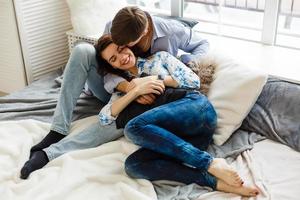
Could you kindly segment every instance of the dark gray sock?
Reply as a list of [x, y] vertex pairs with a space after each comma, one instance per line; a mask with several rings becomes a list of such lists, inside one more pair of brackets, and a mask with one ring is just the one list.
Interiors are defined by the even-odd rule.
[[39, 169], [46, 165], [49, 161], [49, 160], [45, 152], [43, 151], [37, 151], [33, 152], [32, 156], [24, 165], [21, 170], [20, 177], [20, 178], [25, 179], [27, 179], [31, 172], [32, 173], [34, 171]]
[[45, 148], [49, 147], [51, 144], [56, 143], [65, 137], [66, 136], [59, 133], [52, 130], [51, 130], [43, 140], [37, 144], [32, 147], [30, 151], [30, 157], [31, 159], [32, 155], [34, 152], [43, 150]]

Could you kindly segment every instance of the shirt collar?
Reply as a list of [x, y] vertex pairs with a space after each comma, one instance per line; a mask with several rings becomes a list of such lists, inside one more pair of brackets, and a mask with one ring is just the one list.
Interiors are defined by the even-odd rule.
[[146, 59], [141, 57], [137, 57], [136, 65], [138, 69], [139, 68], [146, 62]]
[[141, 72], [144, 68], [144, 65], [147, 60], [146, 58], [137, 57], [136, 65], [138, 70], [138, 74], [141, 74]]

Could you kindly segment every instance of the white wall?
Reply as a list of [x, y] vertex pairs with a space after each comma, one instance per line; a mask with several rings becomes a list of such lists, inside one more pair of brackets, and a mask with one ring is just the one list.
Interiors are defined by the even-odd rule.
[[17, 27], [15, 19], [14, 10], [12, 1], [4, 0], [0, 0], [0, 91], [3, 91], [7, 93], [23, 88], [26, 84], [25, 72], [24, 71], [22, 56], [19, 40]]

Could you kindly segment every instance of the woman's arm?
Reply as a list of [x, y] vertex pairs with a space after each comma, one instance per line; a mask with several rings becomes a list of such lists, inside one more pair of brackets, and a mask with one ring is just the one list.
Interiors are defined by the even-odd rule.
[[138, 85], [135, 87], [125, 95], [122, 97], [113, 102], [111, 106], [111, 115], [115, 117], [129, 104], [139, 96], [145, 94], [155, 94], [160, 95], [164, 90], [164, 85], [162, 81], [158, 80], [154, 80], [150, 82], [141, 83], [143, 84]]
[[[104, 76], [104, 87], [106, 91], [112, 94], [115, 90], [119, 91], [123, 93], [127, 93], [128, 92], [137, 85], [148, 81], [154, 80], [158, 79], [156, 75], [154, 79], [153, 77], [155, 76], [151, 76], [142, 78], [136, 78], [132, 80], [129, 82], [123, 78], [113, 74], [108, 74]], [[142, 95], [135, 99], [138, 103], [143, 104], [152, 104], [155, 100], [155, 96], [152, 94], [145, 94], [147, 95]]]
[[166, 76], [164, 79], [164, 83], [168, 86], [172, 87], [176, 86], [175, 82], [177, 83], [177, 87], [191, 89], [199, 89], [200, 87], [200, 80], [198, 76], [189, 68], [179, 60], [167, 52], [159, 52], [158, 55], [162, 61], [162, 67], [163, 67], [169, 71], [170, 76]]
[[120, 98], [111, 103], [111, 116], [116, 117], [124, 108], [133, 101], [139, 96], [137, 91], [135, 90], [137, 89], [133, 89]]
[[154, 81], [149, 81], [136, 86], [131, 90], [127, 93], [121, 97], [120, 93], [114, 93], [111, 99], [107, 105], [103, 107], [99, 114], [99, 118], [102, 125], [107, 125], [112, 123], [116, 119], [120, 112], [122, 112], [131, 102], [135, 100], [138, 96], [146, 94], [155, 94], [160, 95], [164, 90], [164, 85], [162, 81], [160, 80], [152, 80]]

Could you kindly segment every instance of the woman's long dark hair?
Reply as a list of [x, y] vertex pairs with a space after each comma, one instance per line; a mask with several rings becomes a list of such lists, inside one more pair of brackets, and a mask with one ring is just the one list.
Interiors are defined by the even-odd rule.
[[97, 42], [94, 46], [96, 50], [96, 58], [98, 65], [98, 73], [102, 76], [104, 76], [109, 73], [117, 75], [122, 77], [128, 81], [132, 80], [133, 78], [128, 72], [118, 69], [113, 68], [105, 59], [104, 60], [101, 54], [111, 43], [112, 45], [113, 41], [110, 34], [105, 34], [99, 38]]

